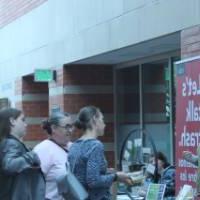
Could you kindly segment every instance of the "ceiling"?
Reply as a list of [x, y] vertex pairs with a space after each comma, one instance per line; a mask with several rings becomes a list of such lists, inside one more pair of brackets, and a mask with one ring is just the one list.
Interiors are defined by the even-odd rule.
[[74, 64], [117, 64], [135, 60], [138, 59], [151, 56], [169, 52], [180, 50], [180, 32], [177, 32], [172, 34], [160, 37], [150, 40], [146, 41], [133, 45], [129, 46], [119, 49], [101, 54], [84, 59], [71, 63]]

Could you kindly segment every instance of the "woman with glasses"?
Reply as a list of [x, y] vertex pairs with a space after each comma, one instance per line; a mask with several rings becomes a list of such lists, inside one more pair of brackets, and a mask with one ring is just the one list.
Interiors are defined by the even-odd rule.
[[93, 106], [88, 106], [83, 108], [79, 111], [75, 126], [82, 131], [82, 136], [76, 141], [71, 145], [68, 157], [71, 169], [73, 168], [73, 173], [79, 180], [89, 193], [89, 200], [109, 200], [112, 198], [110, 192], [110, 188], [114, 181], [118, 181], [130, 184], [131, 182], [128, 176], [123, 172], [119, 172], [109, 171], [107, 167], [107, 162], [104, 155], [104, 147], [102, 143], [98, 138], [99, 136], [103, 136], [104, 134], [105, 125], [102, 112], [97, 108]]
[[41, 200], [45, 198], [45, 181], [40, 166], [40, 161], [38, 157], [34, 152], [30, 151], [26, 147], [23, 142], [23, 137], [25, 136], [27, 124], [26, 125], [24, 114], [20, 110], [12, 108], [0, 110], [0, 200], [26, 200], [30, 199], [35, 200]]
[[41, 161], [41, 167], [43, 172], [45, 176], [46, 184], [46, 194], [45, 196], [46, 200], [61, 200], [63, 199], [61, 195], [59, 195], [56, 182], [57, 177], [66, 173], [66, 169], [65, 166], [67, 162], [68, 148], [70, 144], [70, 137], [72, 133], [73, 129], [73, 126], [72, 117], [68, 114], [60, 112], [57, 112], [52, 114], [49, 118], [43, 121], [43, 129], [47, 132], [49, 137], [36, 146], [34, 149]]

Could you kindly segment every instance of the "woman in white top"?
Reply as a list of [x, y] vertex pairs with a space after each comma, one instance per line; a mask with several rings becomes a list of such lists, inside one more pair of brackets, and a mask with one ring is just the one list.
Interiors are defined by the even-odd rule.
[[46, 184], [46, 192], [45, 196], [46, 200], [63, 200], [62, 196], [58, 194], [58, 191], [56, 182], [56, 178], [61, 175], [67, 172], [66, 171], [65, 165], [67, 161], [68, 148], [70, 144], [70, 137], [73, 130], [73, 123], [72, 118], [69, 114], [58, 112], [56, 113], [55, 113], [51, 116], [47, 120], [43, 121], [43, 129], [47, 131], [49, 138], [45, 140], [39, 144], [34, 148], [34, 152], [38, 155], [41, 161], [41, 167], [43, 172], [45, 176]]

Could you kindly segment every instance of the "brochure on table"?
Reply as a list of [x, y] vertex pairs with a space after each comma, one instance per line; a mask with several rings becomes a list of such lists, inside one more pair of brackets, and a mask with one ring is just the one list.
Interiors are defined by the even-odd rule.
[[165, 184], [149, 184], [148, 190], [147, 192], [146, 199], [151, 200], [163, 200], [164, 196], [164, 194], [166, 186]]

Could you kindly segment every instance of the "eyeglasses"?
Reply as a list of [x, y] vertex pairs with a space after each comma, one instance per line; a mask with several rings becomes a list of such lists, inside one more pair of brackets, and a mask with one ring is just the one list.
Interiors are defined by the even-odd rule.
[[59, 127], [66, 129], [66, 130], [73, 129], [75, 127], [71, 124], [66, 124], [65, 126], [57, 125]]

